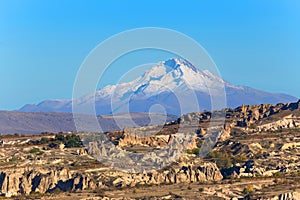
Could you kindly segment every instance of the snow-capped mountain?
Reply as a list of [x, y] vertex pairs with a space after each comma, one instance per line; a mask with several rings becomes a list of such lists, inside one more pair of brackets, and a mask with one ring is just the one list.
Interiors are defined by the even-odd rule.
[[[113, 85], [109, 85], [99, 90], [92, 94], [88, 94], [80, 98], [73, 101], [77, 112], [86, 113], [92, 113], [90, 106], [94, 100], [97, 114], [106, 114], [122, 112], [160, 112], [177, 115], [206, 109], [210, 111], [211, 105], [211, 95], [218, 95], [222, 90], [226, 92], [227, 104], [221, 106], [234, 107], [244, 104], [280, 103], [296, 101], [296, 98], [288, 95], [270, 93], [253, 89], [248, 87], [236, 86], [223, 80], [223, 79], [207, 70], [203, 71], [200, 70], [187, 61], [182, 59], [172, 59], [162, 62], [160, 62], [147, 71], [141, 76], [130, 82]], [[20, 111], [31, 112], [38, 112], [42, 111], [49, 112], [72, 112], [72, 100], [47, 100], [35, 105], [26, 105], [20, 109]]]

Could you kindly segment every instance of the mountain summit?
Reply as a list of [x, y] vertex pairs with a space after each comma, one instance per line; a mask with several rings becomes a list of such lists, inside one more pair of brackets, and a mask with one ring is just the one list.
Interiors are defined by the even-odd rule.
[[[92, 94], [88, 94], [78, 99], [73, 100], [78, 112], [83, 113], [93, 113], [89, 106], [95, 101], [96, 114], [107, 114], [125, 112], [156, 112], [179, 115], [190, 112], [193, 112], [206, 109], [211, 110], [211, 94], [220, 91], [220, 85], [226, 93], [227, 103], [226, 107], [235, 107], [242, 104], [283, 103], [297, 101], [295, 97], [283, 94], [276, 94], [262, 91], [242, 86], [237, 86], [225, 81], [220, 77], [207, 70], [201, 71], [186, 60], [175, 58], [157, 64], [147, 71], [141, 76], [130, 82], [115, 84], [117, 85], [109, 85], [99, 90]], [[47, 100], [38, 104], [26, 105], [19, 110], [26, 112], [72, 112], [72, 100]]]

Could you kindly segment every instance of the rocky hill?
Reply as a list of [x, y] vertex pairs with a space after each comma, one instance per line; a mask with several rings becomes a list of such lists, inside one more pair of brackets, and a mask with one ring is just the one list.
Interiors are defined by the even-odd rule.
[[[244, 105], [233, 109], [211, 112], [201, 112], [187, 114], [176, 120], [160, 125], [154, 125], [137, 128], [125, 128], [121, 130], [104, 133], [83, 133], [79, 135], [70, 133], [60, 134], [26, 135], [2, 135], [0, 141], [0, 194], [6, 198], [43, 199], [192, 199], [244, 199], [295, 200], [299, 199], [300, 185], [300, 101], [293, 103], [272, 105], [268, 104], [253, 106]], [[206, 151], [212, 135], [216, 137], [216, 142], [211, 150], [204, 155]], [[139, 171], [138, 165], [149, 166], [149, 163], [156, 168]], [[113, 167], [108, 159], [115, 161], [116, 157], [118, 161]], [[132, 171], [124, 169], [132, 165]]]

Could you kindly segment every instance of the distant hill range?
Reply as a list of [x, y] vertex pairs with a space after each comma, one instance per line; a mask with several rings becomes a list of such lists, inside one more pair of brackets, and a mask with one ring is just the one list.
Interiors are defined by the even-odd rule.
[[[74, 122], [72, 113], [42, 112], [22, 112], [4, 111], [0, 111], [0, 134], [27, 133], [33, 134], [37, 133], [46, 132], [51, 132], [55, 133], [60, 132], [76, 132], [77, 130]], [[177, 119], [177, 117], [172, 115], [167, 116], [160, 114], [150, 113], [130, 113], [130, 115], [126, 114], [119, 114], [112, 116], [113, 115], [98, 116], [97, 118], [101, 127], [104, 132], [108, 131], [117, 130], [127, 127], [142, 126], [160, 124], [166, 121], [172, 121]], [[83, 127], [84, 131], [91, 132], [99, 132], [98, 127], [92, 126]], [[89, 115], [81, 115], [80, 118], [85, 120], [86, 124], [90, 124], [87, 122], [92, 119], [93, 116]]]
[[[41, 112], [24, 112], [0, 111], [0, 133], [8, 134], [19, 133], [32, 133], [51, 132], [55, 133], [60, 132], [77, 132], [73, 118], [73, 113]], [[240, 106], [234, 109], [225, 109], [226, 113], [226, 118], [230, 115], [234, 115], [238, 126], [249, 125], [248, 123], [258, 122], [261, 124], [266, 124], [269, 126], [276, 126], [270, 123], [274, 121], [284, 126], [292, 126], [289, 124], [294, 124], [293, 120], [299, 120], [300, 112], [300, 99], [298, 102], [285, 104], [281, 103], [274, 105], [270, 104], [252, 105], [246, 105]], [[193, 118], [196, 113], [189, 113], [184, 115], [179, 118], [173, 115], [165, 115], [157, 113], [129, 113], [131, 114], [122, 113], [120, 114], [98, 116], [97, 119], [103, 132], [118, 130], [128, 127], [132, 127], [162, 125], [166, 122], [182, 122]], [[82, 131], [87, 132], [99, 132], [98, 127], [90, 126], [89, 120], [93, 121], [94, 117], [91, 115], [83, 115], [83, 114], [78, 117], [84, 120], [85, 124], [89, 124], [85, 127], [81, 127]], [[209, 115], [209, 112], [203, 112], [203, 115]]]
[[[220, 77], [206, 70], [202, 71], [197, 68], [187, 61], [182, 59], [172, 59], [162, 62], [160, 62], [147, 71], [141, 76], [130, 82], [107, 86], [93, 93], [74, 100], [47, 100], [37, 104], [27, 104], [18, 111], [25, 112], [72, 112], [72, 102], [80, 113], [87, 114], [91, 114], [92, 112], [90, 105], [95, 101], [96, 114], [103, 115], [115, 113], [130, 112], [148, 112], [153, 109], [153, 105], [160, 104], [165, 110], [153, 110], [150, 112], [166, 112], [166, 113], [179, 116], [183, 114], [203, 110], [211, 110], [211, 95], [213, 91], [218, 92], [217, 86], [222, 86], [226, 93], [227, 105], [222, 106], [233, 108], [243, 104], [251, 105], [270, 104], [293, 102], [297, 101], [297, 98], [284, 94], [276, 94], [258, 90], [243, 86], [236, 86], [224, 80]], [[197, 102], [193, 102], [191, 97], [195, 97]]]

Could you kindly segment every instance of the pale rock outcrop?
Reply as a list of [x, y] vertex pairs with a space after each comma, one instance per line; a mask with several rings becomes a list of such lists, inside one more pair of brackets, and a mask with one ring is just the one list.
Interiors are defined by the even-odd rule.
[[0, 176], [0, 193], [7, 197], [23, 194], [29, 194], [33, 192], [37, 192], [42, 193], [50, 192], [58, 189], [62, 191], [70, 191], [79, 189], [81, 190], [87, 188], [92, 189], [96, 187], [94, 181], [90, 178], [88, 174], [80, 174], [70, 171], [66, 168], [60, 169], [46, 169], [24, 168], [18, 168], [16, 169], [10, 169], [1, 171]]
[[283, 144], [283, 147], [282, 145], [281, 150], [283, 150], [283, 151], [288, 149], [299, 148], [300, 148], [300, 142], [294, 142], [290, 143], [287, 143]]
[[258, 198], [261, 200], [299, 200], [300, 198], [300, 193], [298, 192], [286, 192], [288, 193], [280, 194], [279, 195], [269, 198]]
[[160, 184], [183, 183], [200, 182], [215, 181], [219, 181], [223, 179], [223, 177], [221, 173], [217, 167], [214, 163], [210, 163], [204, 162], [199, 159], [194, 160], [186, 163], [185, 162], [181, 162], [177, 164], [162, 170], [149, 172], [150, 173], [128, 174], [126, 175], [119, 172], [113, 175], [115, 176], [120, 176], [113, 181], [113, 185], [119, 187], [131, 186], [132, 187], [137, 185], [152, 184]]
[[271, 130], [275, 131], [276, 130], [288, 128], [296, 128], [300, 126], [300, 119], [296, 117], [293, 115], [290, 115], [286, 116], [281, 119], [270, 123], [264, 124], [260, 126], [258, 126], [258, 130], [262, 131]]
[[198, 158], [190, 160], [182, 160], [178, 163], [160, 170], [154, 170], [150, 172], [136, 173], [129, 173], [107, 169], [104, 171], [99, 171], [98, 173], [76, 170], [72, 170], [65, 168], [34, 168], [30, 167], [22, 168], [8, 169], [0, 171], [0, 195], [8, 197], [33, 193], [36, 192], [43, 194], [44, 193], [53, 192], [57, 190], [64, 191], [70, 191], [100, 188], [115, 187], [133, 187], [137, 185], [154, 184], [185, 183], [197, 182], [218, 181], [222, 180], [223, 176], [215, 164], [202, 161]]

